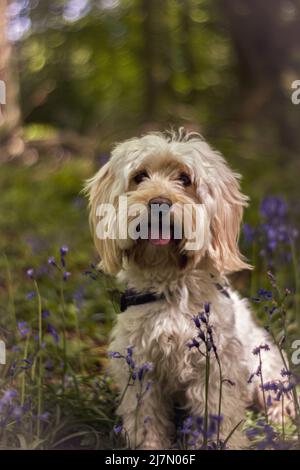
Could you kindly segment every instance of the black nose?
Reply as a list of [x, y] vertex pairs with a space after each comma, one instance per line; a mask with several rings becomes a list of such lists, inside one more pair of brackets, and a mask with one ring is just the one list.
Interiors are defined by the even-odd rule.
[[154, 198], [153, 197], [150, 201], [149, 199], [149, 207], [151, 208], [152, 205], [160, 205], [158, 206], [164, 205], [169, 207], [169, 209], [172, 205], [172, 201], [170, 199], [162, 197], [158, 197]]

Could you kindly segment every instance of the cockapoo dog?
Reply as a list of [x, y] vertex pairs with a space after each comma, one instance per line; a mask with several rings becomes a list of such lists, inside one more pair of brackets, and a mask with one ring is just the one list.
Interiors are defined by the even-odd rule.
[[[247, 204], [247, 198], [240, 192], [239, 175], [232, 172], [221, 155], [210, 147], [199, 135], [180, 130], [177, 134], [153, 133], [118, 144], [113, 150], [111, 158], [87, 184], [90, 202], [90, 219], [96, 247], [101, 257], [101, 267], [105, 272], [115, 275], [128, 286], [129, 292], [125, 298], [124, 312], [118, 316], [112, 332], [109, 350], [125, 355], [128, 347], [136, 364], [152, 363], [152, 369], [146, 373], [153, 383], [142, 400], [138, 400], [140, 383], [138, 379], [124, 391], [128, 382], [128, 369], [121, 359], [111, 358], [112, 375], [123, 397], [118, 409], [131, 446], [144, 449], [166, 449], [171, 447], [175, 435], [174, 414], [174, 402], [190, 416], [203, 417], [205, 413], [205, 347], [198, 335], [197, 317], [204, 309], [208, 310], [213, 340], [222, 368], [223, 384], [220, 436], [224, 440], [245, 415], [245, 410], [256, 398], [262, 404], [262, 394], [257, 376], [248, 384], [249, 376], [257, 370], [258, 362], [252, 349], [266, 343], [270, 346], [270, 351], [264, 353], [263, 372], [264, 382], [279, 377], [282, 364], [277, 350], [270, 342], [265, 331], [254, 323], [247, 302], [229, 287], [225, 275], [250, 267], [240, 254], [237, 242], [243, 209]], [[154, 236], [148, 221], [146, 236], [132, 237], [127, 229], [125, 236], [99, 236], [97, 225], [100, 221], [99, 206], [111, 203], [112, 210], [107, 220], [108, 232], [112, 234], [117, 226], [134, 219], [129, 209], [140, 204], [145, 209], [136, 226], [136, 232], [140, 228], [142, 219], [149, 215], [152, 206], [163, 205], [165, 212], [170, 214], [170, 234], [162, 237], [161, 214], [158, 231]], [[220, 376], [216, 356], [212, 350], [210, 354], [208, 409], [210, 415], [218, 415]], [[178, 208], [181, 204], [193, 209], [183, 221], [183, 228], [194, 228], [198, 214], [198, 227], [195, 233], [196, 249], [189, 249], [185, 230], [181, 238], [174, 236], [175, 226], [180, 220]], [[244, 448], [247, 444], [247, 440], [239, 425], [228, 442], [229, 448]], [[126, 200], [129, 211], [117, 211], [120, 195]]]

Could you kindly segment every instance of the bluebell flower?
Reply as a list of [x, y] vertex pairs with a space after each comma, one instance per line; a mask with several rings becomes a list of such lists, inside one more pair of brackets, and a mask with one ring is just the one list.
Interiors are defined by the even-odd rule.
[[84, 286], [80, 285], [78, 289], [74, 292], [73, 297], [74, 302], [79, 312], [81, 309], [83, 304], [84, 298], [84, 292], [85, 290]]
[[243, 232], [246, 242], [249, 243], [253, 242], [257, 235], [256, 230], [247, 223], [246, 222], [243, 226]]
[[292, 376], [292, 372], [283, 368], [281, 371], [281, 376], [284, 377], [288, 377]]
[[36, 293], [35, 291], [31, 291], [26, 294], [26, 298], [27, 300], [31, 300], [36, 297]]
[[130, 367], [132, 369], [136, 368], [135, 367], [135, 363], [132, 357], [132, 356], [127, 355], [125, 358], [127, 363]]
[[265, 300], [271, 300], [273, 295], [272, 292], [273, 291], [269, 291], [261, 288], [260, 290], [259, 288], [258, 295], [259, 297]]
[[54, 326], [49, 323], [48, 322], [46, 329], [47, 333], [49, 333], [53, 338], [56, 343], [60, 342], [59, 341], [59, 336], [57, 331]]
[[209, 314], [210, 312], [210, 303], [206, 302], [204, 305], [204, 310], [206, 314]]
[[6, 390], [0, 399], [0, 414], [5, 408], [6, 407], [12, 405], [14, 399], [17, 398], [18, 394], [15, 390], [9, 389], [11, 390]]
[[60, 252], [61, 256], [66, 256], [66, 255], [69, 251], [69, 250], [68, 246], [65, 245], [60, 248]]
[[32, 280], [34, 279], [34, 270], [35, 269], [31, 268], [27, 270], [26, 273], [28, 277]]
[[54, 257], [52, 256], [48, 258], [48, 264], [53, 266], [58, 267]]
[[276, 196], [269, 196], [264, 198], [261, 204], [260, 211], [261, 215], [267, 219], [281, 218], [286, 216], [287, 212], [287, 205], [285, 201], [281, 198]]
[[19, 322], [18, 323], [18, 329], [21, 336], [22, 337], [24, 337], [28, 335], [30, 331], [30, 327], [29, 329], [27, 322], [23, 321]]
[[145, 373], [150, 372], [153, 370], [153, 366], [152, 363], [146, 362], [139, 368], [138, 373], [138, 378], [141, 383], [144, 377]]
[[109, 351], [108, 354], [109, 357], [112, 358], [121, 358], [125, 356], [123, 356], [118, 352]]
[[69, 250], [69, 248], [65, 245], [60, 248], [60, 254], [61, 264], [64, 269], [66, 265], [66, 263], [65, 258]]
[[194, 337], [188, 345], [189, 349], [191, 349], [195, 347], [195, 348], [199, 348], [199, 344], [200, 344]]
[[127, 355], [128, 357], [132, 357], [133, 355], [133, 346], [128, 346], [127, 349]]
[[254, 348], [252, 352], [253, 355], [257, 355], [259, 354], [261, 350], [270, 351], [270, 348], [268, 344], [266, 343], [264, 344]]
[[50, 311], [48, 310], [43, 310], [42, 313], [42, 318], [46, 318], [50, 316]]
[[45, 422], [49, 420], [50, 414], [49, 412], [45, 412], [37, 416], [38, 419], [42, 421], [46, 421]]
[[122, 432], [123, 426], [122, 424], [118, 424], [120, 425], [115, 425], [113, 428], [114, 433], [116, 434], [120, 434]]
[[262, 386], [259, 387], [266, 391], [270, 391], [277, 392], [279, 386], [277, 382], [273, 381], [272, 381], [264, 383]]
[[200, 319], [203, 323], [207, 324], [207, 319], [204, 313], [202, 313], [202, 315], [201, 313], [199, 317]]
[[69, 280], [68, 279], [71, 275], [71, 273], [66, 271], [63, 273], [63, 280], [65, 281]]

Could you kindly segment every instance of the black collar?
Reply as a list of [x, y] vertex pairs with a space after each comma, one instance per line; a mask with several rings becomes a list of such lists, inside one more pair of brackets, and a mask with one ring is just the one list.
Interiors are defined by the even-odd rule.
[[126, 290], [122, 295], [120, 301], [120, 308], [121, 312], [124, 312], [129, 306], [136, 305], [140, 305], [156, 301], [165, 299], [165, 298], [164, 294], [157, 294], [149, 292], [141, 293], [137, 292], [133, 290]]

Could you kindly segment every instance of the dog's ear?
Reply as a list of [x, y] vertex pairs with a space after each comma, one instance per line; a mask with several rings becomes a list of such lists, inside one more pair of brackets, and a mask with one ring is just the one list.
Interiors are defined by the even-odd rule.
[[214, 201], [215, 207], [214, 213], [211, 220], [211, 241], [208, 251], [211, 258], [220, 272], [229, 273], [245, 269], [253, 269], [250, 265], [245, 262], [239, 250], [238, 241], [243, 212], [243, 208], [247, 205], [248, 198], [240, 192], [239, 175], [231, 171], [221, 156], [217, 153], [217, 163], [214, 167], [216, 173], [213, 184], [210, 184], [209, 193]]
[[[112, 204], [116, 211], [117, 198], [117, 194], [114, 187], [116, 179], [109, 161], [96, 173], [94, 177], [87, 181], [85, 188], [85, 192], [87, 193], [89, 198], [90, 218], [90, 225], [96, 248], [101, 258], [100, 264], [100, 268], [104, 271], [110, 274], [116, 274], [120, 271], [122, 262], [122, 254], [115, 239], [108, 237], [104, 239], [99, 237], [97, 233], [97, 225], [99, 221], [99, 213], [98, 211], [101, 204]], [[115, 228], [116, 221], [112, 209], [109, 221], [111, 234]]]

